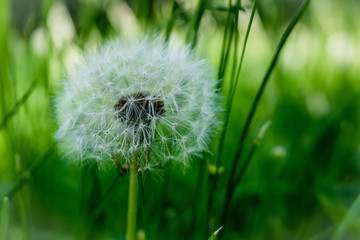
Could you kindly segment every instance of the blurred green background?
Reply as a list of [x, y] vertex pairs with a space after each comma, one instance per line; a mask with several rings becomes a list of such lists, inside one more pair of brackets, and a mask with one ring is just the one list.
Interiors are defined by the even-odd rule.
[[[174, 22], [170, 37], [170, 44], [185, 44], [199, 2], [190, 0], [177, 1], [155, 0], [122, 1], [118, 0], [68, 0], [64, 1], [44, 0], [0, 0], [0, 197], [9, 196], [10, 221], [6, 239], [124, 239], [127, 207], [128, 177], [118, 177], [115, 169], [99, 170], [95, 167], [83, 168], [70, 164], [59, 155], [52, 136], [57, 127], [54, 115], [53, 100], [66, 69], [70, 68], [83, 50], [93, 50], [107, 38], [153, 34], [165, 35], [169, 22]], [[360, 192], [360, 39], [360, 1], [317, 0], [312, 2], [286, 44], [257, 111], [244, 152], [249, 152], [261, 126], [270, 119], [271, 124], [256, 150], [242, 181], [237, 187], [230, 205], [228, 223], [223, 230], [223, 239], [330, 239], [335, 236], [343, 236], [339, 239], [360, 239], [360, 203], [355, 201]], [[159, 176], [144, 175], [144, 193], [138, 219], [139, 236], [146, 232], [146, 239], [206, 239], [208, 174], [205, 160], [197, 159], [185, 171], [169, 165]], [[210, 223], [214, 223], [214, 231], [222, 209], [226, 183], [245, 119], [283, 31], [296, 12], [301, 0], [259, 0], [231, 113], [224, 146], [222, 166], [224, 170], [220, 176]], [[207, 1], [199, 27], [198, 38], [194, 50], [197, 56], [208, 58], [217, 72], [226, 22], [228, 1]], [[240, 1], [244, 10], [239, 12], [239, 47], [243, 41], [251, 10], [251, 1]], [[222, 91], [226, 95], [232, 74], [226, 74]], [[216, 162], [212, 157], [208, 157], [208, 164]]]

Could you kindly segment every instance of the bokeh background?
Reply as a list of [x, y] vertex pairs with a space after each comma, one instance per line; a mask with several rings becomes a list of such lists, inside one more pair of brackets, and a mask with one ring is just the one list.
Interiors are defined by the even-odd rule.
[[[83, 168], [70, 164], [60, 156], [52, 135], [56, 129], [53, 101], [65, 72], [78, 59], [80, 52], [96, 49], [104, 40], [121, 36], [126, 37], [156, 34], [165, 35], [171, 20], [173, 24], [169, 42], [175, 45], [188, 43], [193, 16], [197, 14], [198, 0], [138, 0], [134, 1], [110, 0], [68, 0], [64, 1], [44, 0], [0, 0], [0, 198], [8, 195], [10, 216], [7, 239], [124, 239], [126, 222], [128, 178], [118, 176], [115, 168], [98, 170], [95, 166]], [[360, 192], [360, 40], [360, 1], [313, 0], [287, 42], [260, 103], [250, 130], [245, 152], [249, 152], [261, 126], [271, 119], [271, 123], [252, 158], [244, 178], [236, 188], [230, 206], [227, 224], [222, 230], [224, 239], [330, 239], [336, 235], [348, 240], [360, 235], [360, 201], [355, 201]], [[168, 165], [159, 176], [145, 175], [138, 224], [140, 240], [146, 232], [146, 239], [206, 239], [208, 175], [213, 170], [214, 158], [207, 155], [207, 161], [200, 159], [194, 160], [191, 167], [185, 170]], [[282, 33], [299, 8], [301, 0], [259, 0], [231, 113], [224, 146], [222, 166], [210, 221], [217, 230], [216, 223], [224, 204], [224, 194], [228, 175], [244, 123], [252, 102], [273, 55]], [[194, 51], [197, 56], [209, 59], [216, 72], [218, 69], [227, 15], [228, 2], [211, 0], [207, 2], [200, 24]], [[239, 47], [243, 41], [251, 10], [251, 1], [242, 0], [239, 15]], [[232, 74], [225, 74], [222, 91], [225, 100]], [[213, 151], [216, 156], [216, 138]]]

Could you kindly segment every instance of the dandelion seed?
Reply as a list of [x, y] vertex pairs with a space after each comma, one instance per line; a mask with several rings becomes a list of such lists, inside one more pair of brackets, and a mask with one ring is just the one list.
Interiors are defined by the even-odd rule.
[[97, 161], [100, 165], [113, 162], [114, 157], [118, 158], [120, 166], [128, 166], [134, 154], [139, 158], [139, 168], [150, 170], [155, 166], [163, 166], [167, 161], [172, 160], [187, 165], [191, 157], [208, 150], [206, 146], [218, 125], [217, 118], [219, 111], [219, 97], [216, 91], [216, 78], [206, 61], [197, 59], [187, 47], [172, 49], [160, 38], [153, 38], [109, 41], [99, 49], [98, 53], [89, 53], [84, 55], [80, 63], [73, 67], [73, 71], [68, 73], [61, 92], [56, 99], [56, 105], [59, 127], [56, 137], [62, 150], [74, 160], [78, 162], [93, 160]]

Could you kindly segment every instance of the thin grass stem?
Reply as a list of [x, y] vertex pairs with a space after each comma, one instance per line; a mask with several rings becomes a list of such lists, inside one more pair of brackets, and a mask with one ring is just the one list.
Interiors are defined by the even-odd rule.
[[[222, 47], [220, 55], [220, 60], [218, 70], [218, 78], [219, 80], [217, 88], [220, 89], [222, 85], [223, 73], [223, 65], [224, 65], [226, 60], [225, 57], [227, 49], [229, 44], [227, 38], [228, 40], [228, 32], [230, 28], [231, 30], [231, 10], [229, 7], [228, 12], [225, 26], [224, 33], [222, 43]], [[229, 0], [228, 4], [230, 7], [232, 3], [231, 0]]]
[[257, 93], [252, 105], [244, 126], [235, 156], [233, 162], [227, 186], [224, 202], [224, 207], [222, 212], [221, 223], [220, 225], [225, 226], [226, 219], [231, 200], [233, 193], [231, 190], [233, 189], [232, 183], [233, 183], [237, 167], [239, 163], [240, 158], [242, 154], [245, 141], [252, 121], [260, 100], [270, 77], [275, 67], [281, 51], [285, 44], [287, 39], [307, 7], [310, 1], [311, 0], [304, 0], [298, 11], [295, 16], [286, 29], [282, 36], [272, 60], [268, 69], [263, 79], [260, 87]]
[[[228, 60], [233, 38], [234, 27], [237, 28], [237, 24], [234, 24], [231, 8], [228, 8], [227, 18], [223, 36], [222, 47], [220, 56], [220, 60], [218, 70], [218, 80], [217, 88], [220, 89], [222, 88], [223, 78], [225, 77], [226, 67]], [[209, 227], [211, 214], [215, 197], [215, 194], [217, 186], [218, 177], [218, 167], [219, 165], [217, 161], [216, 166], [215, 175], [209, 173], [209, 182], [207, 206], [207, 210], [205, 214], [206, 226], [205, 232], [205, 236], [206, 236], [213, 231]], [[228, 6], [232, 6], [232, 1], [230, 0], [228, 2]], [[219, 152], [223, 150], [218, 149]]]
[[198, 7], [197, 5], [196, 13], [193, 17], [191, 21], [190, 27], [188, 33], [186, 37], [186, 42], [190, 42], [192, 44], [190, 45], [192, 49], [195, 48], [197, 42], [198, 34], [199, 29], [201, 20], [208, 2], [208, 0], [199, 0]]
[[174, 23], [179, 11], [180, 6], [177, 4], [176, 0], [173, 0], [172, 3], [172, 9], [170, 18], [166, 27], [165, 39], [166, 43], [169, 39], [173, 28]]
[[120, 178], [120, 174], [119, 176], [118, 173], [112, 181], [110, 185], [100, 199], [97, 204], [95, 209], [92, 211], [91, 216], [91, 221], [93, 224], [96, 220], [104, 210], [107, 205], [109, 199], [111, 199], [111, 196], [115, 194], [115, 190], [118, 188], [119, 188], [118, 182]]
[[204, 184], [204, 178], [206, 167], [206, 161], [204, 160], [203, 159], [200, 163], [197, 180], [197, 182], [194, 195], [194, 201], [192, 207], [193, 219], [192, 224], [190, 224], [189, 236], [193, 235], [196, 228], [197, 221], [199, 216], [198, 215], [199, 211], [196, 211], [199, 209], [201, 201], [201, 190]]
[[[248, 39], [250, 32], [256, 8], [256, 4], [257, 0], [255, 0], [253, 3], [252, 9], [248, 26], [246, 32], [241, 54], [239, 64], [235, 78], [233, 75], [233, 80], [228, 92], [228, 96], [227, 100], [226, 105], [225, 117], [223, 130], [220, 137], [219, 144], [218, 153], [217, 151], [216, 172], [213, 182], [211, 191], [210, 192], [209, 199], [210, 199], [214, 199], [216, 194], [216, 190], [219, 172], [218, 172], [221, 164], [222, 156], [224, 145], [225, 136], [226, 134], [229, 121], [230, 114], [232, 107], [233, 100], [236, 90], [239, 79], [246, 48]], [[212, 200], [208, 210], [211, 213], [212, 207]], [[238, 15], [237, 18], [238, 20]], [[235, 62], [234, 65], [235, 67]]]
[[[353, 239], [350, 237], [355, 237], [354, 233], [353, 233], [352, 229], [356, 229], [357, 226], [357, 231], [359, 226], [360, 206], [360, 195], [358, 195], [358, 196], [353, 203], [351, 207], [344, 218], [340, 223], [333, 235], [332, 240], [351, 239]], [[358, 230], [357, 233], [359, 233]]]
[[233, 190], [234, 190], [236, 186], [240, 183], [245, 173], [252, 158], [262, 139], [264, 135], [271, 123], [271, 121], [269, 120], [262, 126], [258, 134], [258, 135], [252, 145], [249, 152], [242, 165], [239, 171], [239, 172], [235, 178], [233, 184], [232, 182]]
[[209, 240], [215, 240], [216, 238], [216, 237], [223, 227], [221, 227], [215, 231], [208, 239]]
[[0, 124], [0, 130], [5, 127], [6, 127], [8, 121], [16, 114], [19, 109], [28, 99], [34, 90], [37, 85], [37, 80], [34, 80], [31, 84], [27, 91], [25, 93], [21, 98], [20, 100], [15, 103], [10, 112], [7, 113], [3, 119]]
[[[54, 153], [53, 150], [54, 144], [52, 144], [42, 157], [39, 158], [39, 160], [33, 162], [27, 169], [28, 170], [24, 170], [16, 184], [6, 193], [4, 197], [11, 199], [15, 196], [15, 194], [19, 192], [22, 188], [40, 169], [47, 161], [52, 155]], [[3, 200], [0, 200], [0, 204], [1, 204]]]

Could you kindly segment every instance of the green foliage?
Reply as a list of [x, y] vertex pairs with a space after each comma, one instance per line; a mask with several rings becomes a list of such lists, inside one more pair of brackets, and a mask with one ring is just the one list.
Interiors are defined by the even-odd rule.
[[[215, 239], [350, 239], [358, 233], [360, 169], [360, 88], [359, 41], [360, 33], [357, 20], [360, 7], [359, 1], [312, 1], [286, 42], [280, 36], [299, 10], [302, 1], [237, 1], [218, 2], [213, 0], [185, 1], [119, 1], [115, 0], [69, 1], [11, 1], [1, 0], [0, 8], [0, 200], [5, 196], [11, 201], [11, 207], [2, 202], [0, 225], [0, 234], [7, 230], [8, 239], [125, 239], [128, 190], [128, 172], [121, 177], [115, 169], [100, 170], [91, 165], [82, 167], [69, 165], [58, 152], [53, 140], [53, 133], [58, 127], [55, 122], [53, 97], [57, 92], [65, 70], [75, 62], [80, 51], [94, 48], [107, 39], [114, 37], [157, 33], [168, 38], [171, 44], [191, 44], [198, 56], [207, 57], [218, 73], [219, 85], [225, 101], [218, 103], [231, 108], [225, 117], [226, 133], [213, 138], [213, 154], [197, 159], [185, 172], [172, 165], [164, 166], [156, 176], [146, 172], [139, 173], [138, 237], [149, 239], [212, 239], [216, 230], [222, 227]], [[241, 157], [234, 161], [243, 131], [246, 131]], [[271, 124], [259, 141], [261, 129], [270, 119]], [[230, 209], [220, 225], [225, 206]]]

